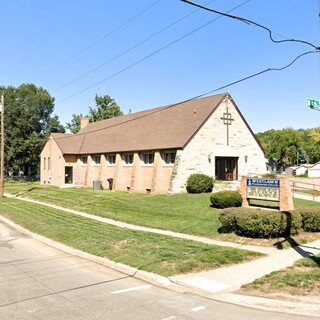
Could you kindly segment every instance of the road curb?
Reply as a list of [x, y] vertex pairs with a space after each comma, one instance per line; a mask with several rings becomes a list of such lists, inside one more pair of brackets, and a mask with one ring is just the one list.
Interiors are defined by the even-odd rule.
[[96, 256], [60, 243], [53, 240], [32, 232], [27, 229], [4, 217], [0, 215], [0, 220], [19, 231], [25, 234], [42, 243], [71, 255], [73, 255], [93, 262], [107, 267], [132, 277], [135, 277], [139, 279], [156, 285], [165, 286], [169, 286], [174, 284], [169, 278], [153, 273], [145, 271], [120, 263], [102, 257]]

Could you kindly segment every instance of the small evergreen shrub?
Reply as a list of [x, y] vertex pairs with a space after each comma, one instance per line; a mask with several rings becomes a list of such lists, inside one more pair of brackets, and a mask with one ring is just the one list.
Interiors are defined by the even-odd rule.
[[280, 213], [284, 216], [283, 217], [286, 228], [285, 234], [288, 235], [294, 235], [299, 234], [300, 231], [303, 226], [302, 221], [302, 215], [294, 210], [286, 212], [284, 212]]
[[229, 232], [232, 231], [241, 236], [256, 238], [270, 238], [288, 235], [293, 235], [298, 234], [302, 226], [302, 219], [300, 214], [296, 212], [283, 212], [266, 210], [249, 208], [230, 208], [219, 211], [219, 219], [222, 225], [223, 229]]
[[235, 230], [236, 228], [236, 219], [235, 215], [237, 214], [237, 210], [233, 210], [236, 208], [228, 208], [221, 211], [220, 210], [219, 216], [219, 220], [223, 228], [226, 232], [230, 232]]
[[267, 173], [262, 176], [265, 178], [276, 178], [277, 177], [275, 173]]
[[210, 199], [212, 206], [212, 207], [220, 209], [235, 207], [241, 207], [243, 199], [239, 192], [235, 191], [221, 191], [211, 195]]
[[311, 232], [320, 232], [320, 209], [312, 208], [308, 209], [300, 209], [294, 210], [295, 214], [299, 214], [302, 218], [302, 226], [304, 230], [304, 231]]
[[212, 191], [213, 187], [213, 178], [208, 176], [209, 175], [201, 174], [191, 174], [187, 180], [187, 184], [186, 188], [188, 193], [207, 193]]
[[265, 210], [255, 210], [252, 212], [248, 211], [244, 214], [238, 216], [237, 223], [236, 233], [242, 236], [250, 237], [255, 238], [267, 238], [276, 237], [284, 234], [285, 230], [285, 225], [283, 221], [282, 215], [278, 212], [269, 211]]

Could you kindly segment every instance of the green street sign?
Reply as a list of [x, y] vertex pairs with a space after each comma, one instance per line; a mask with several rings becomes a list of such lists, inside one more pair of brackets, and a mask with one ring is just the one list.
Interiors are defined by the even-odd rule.
[[317, 110], [319, 110], [320, 112], [320, 100], [311, 99], [307, 99], [307, 106], [312, 109]]

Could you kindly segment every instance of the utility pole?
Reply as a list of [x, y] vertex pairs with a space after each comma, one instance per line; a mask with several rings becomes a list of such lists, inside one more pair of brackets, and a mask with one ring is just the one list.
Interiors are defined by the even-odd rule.
[[0, 158], [1, 156], [0, 163], [0, 198], [3, 198], [4, 194], [4, 151], [4, 96], [2, 93], [0, 102], [1, 122], [1, 143]]

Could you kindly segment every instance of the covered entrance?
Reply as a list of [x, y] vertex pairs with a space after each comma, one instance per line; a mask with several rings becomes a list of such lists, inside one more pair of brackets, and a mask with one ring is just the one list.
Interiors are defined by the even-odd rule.
[[217, 180], [226, 180], [228, 181], [237, 180], [238, 176], [238, 157], [216, 157], [215, 160], [215, 175]]
[[72, 184], [73, 182], [73, 167], [71, 166], [66, 166], [65, 169], [65, 184]]

